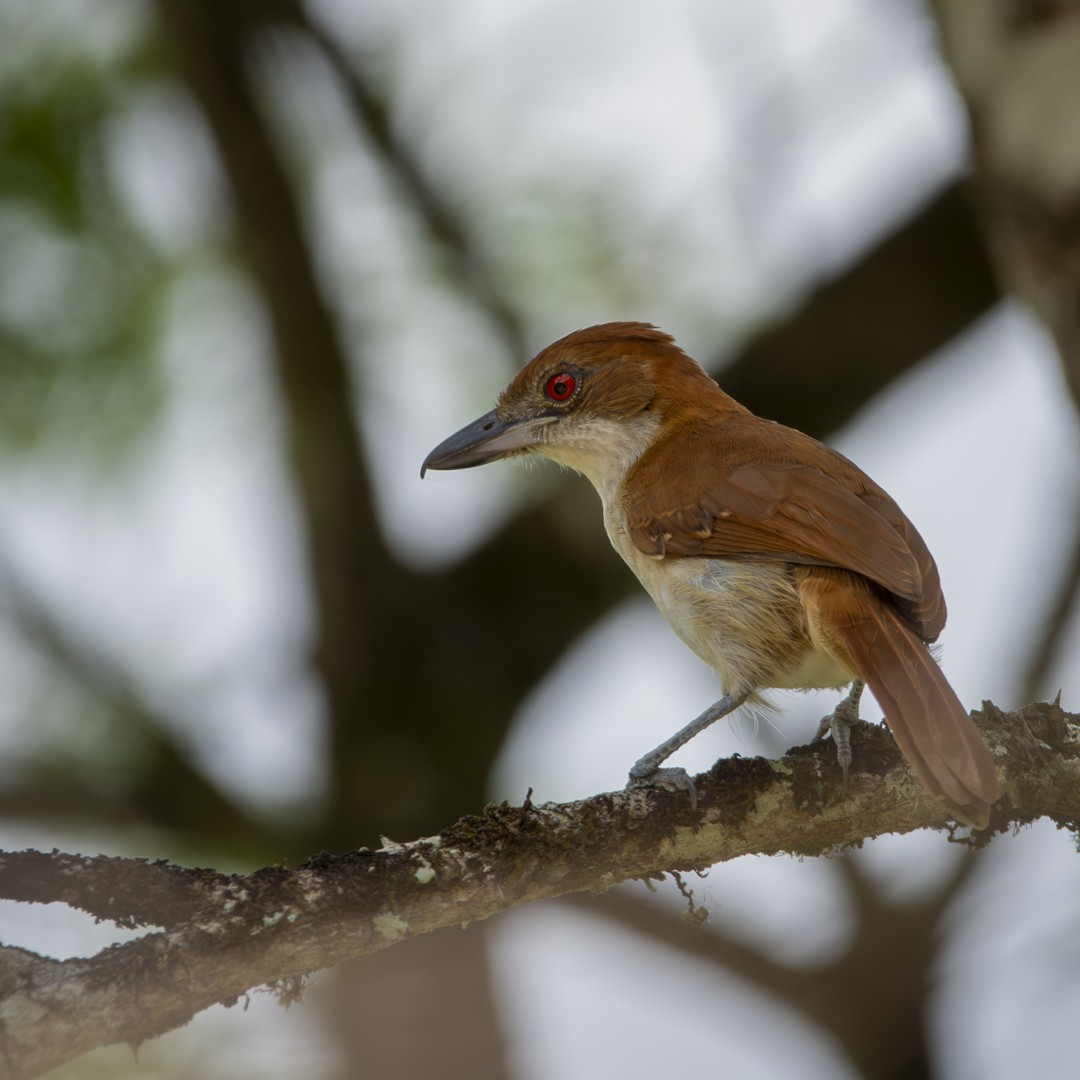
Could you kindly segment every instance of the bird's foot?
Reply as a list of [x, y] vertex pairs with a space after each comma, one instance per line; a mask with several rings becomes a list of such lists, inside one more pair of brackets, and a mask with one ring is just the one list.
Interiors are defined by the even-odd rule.
[[842, 772], [843, 789], [847, 792], [850, 770], [853, 759], [851, 743], [851, 726], [859, 721], [859, 702], [863, 688], [863, 682], [856, 680], [847, 696], [838, 704], [833, 713], [823, 718], [818, 727], [815, 738], [819, 740], [831, 733], [836, 749], [838, 763]]
[[715, 703], [675, 734], [638, 760], [630, 769], [627, 789], [645, 786], [659, 786], [668, 790], [683, 791], [689, 794], [692, 809], [697, 809], [696, 789], [688, 773], [680, 767], [659, 767], [662, 763], [698, 734], [722, 717], [731, 713], [747, 699], [749, 692], [743, 692], [727, 695]]
[[833, 718], [830, 729], [836, 748], [837, 760], [842, 772], [842, 786], [844, 791], [848, 791], [850, 770], [853, 759], [853, 755], [851, 747], [851, 729], [849, 723]]
[[627, 790], [644, 787], [659, 787], [665, 790], [686, 792], [689, 796], [691, 808], [697, 810], [697, 797], [696, 788], [692, 779], [685, 769], [678, 767], [649, 768], [640, 762], [631, 768], [626, 786]]

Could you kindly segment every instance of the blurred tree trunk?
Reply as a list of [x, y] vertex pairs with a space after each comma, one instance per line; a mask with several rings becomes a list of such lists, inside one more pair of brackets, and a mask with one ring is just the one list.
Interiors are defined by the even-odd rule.
[[[316, 629], [312, 655], [325, 696], [332, 776], [323, 826], [306, 840], [316, 846], [352, 848], [383, 830], [399, 836], [425, 830], [481, 802], [491, 754], [474, 754], [457, 770], [452, 755], [437, 759], [440, 741], [424, 737], [426, 725], [438, 720], [437, 703], [407, 689], [410, 684], [437, 694], [446, 687], [401, 677], [423, 654], [408, 644], [428, 610], [418, 581], [385, 549], [356, 423], [354, 378], [331, 311], [321, 292], [299, 200], [254, 89], [253, 73], [267, 30], [296, 20], [298, 7], [288, 2], [263, 5], [230, 0], [218, 3], [160, 0], [158, 10], [181, 75], [203, 110], [230, 185], [238, 246], [265, 302], [274, 338], [271, 371], [282, 402], [287, 454], [307, 541]], [[332, 1026], [346, 1059], [344, 1075], [406, 1078], [436, 1075], [497, 1078], [504, 1075], [501, 1035], [486, 962], [483, 932], [451, 939], [428, 937], [382, 963], [347, 966], [334, 976]], [[439, 1019], [454, 1037], [434, 1042], [422, 1035]], [[451, 1072], [443, 1058], [447, 1044], [459, 1055]]]
[[[1074, 406], [1080, 411], [1080, 2], [1076, 0], [934, 0], [943, 52], [969, 113], [976, 166], [974, 184], [988, 245], [1002, 286], [1028, 306], [1055, 341]], [[1046, 680], [1060, 651], [1080, 596], [1080, 506], [1076, 489], [1061, 493], [1070, 502], [1060, 515], [1061, 527], [1074, 529], [1036, 641], [1030, 651], [1019, 696], [1022, 700], [1053, 691]]]
[[1080, 406], [1080, 107], [1080, 4], [1075, 0], [934, 0], [943, 50], [969, 114], [977, 168], [975, 179], [985, 233], [1002, 285], [1030, 306], [1056, 341], [1073, 398]]
[[477, 923], [464, 930], [453, 928], [422, 936], [343, 965], [326, 974], [318, 999], [324, 1005], [323, 1018], [346, 1057], [340, 1080], [435, 1078], [450, 1080], [495, 1080], [508, 1074], [501, 1029], [494, 1020], [498, 1015], [486, 954], [487, 926]]

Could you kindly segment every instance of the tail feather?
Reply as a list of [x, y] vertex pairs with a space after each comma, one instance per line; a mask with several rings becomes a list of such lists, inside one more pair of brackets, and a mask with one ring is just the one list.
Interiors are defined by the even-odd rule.
[[999, 794], [995, 764], [979, 732], [912, 623], [857, 574], [837, 569], [816, 567], [800, 569], [799, 586], [813, 638], [856, 671], [876, 696], [899, 748], [926, 789], [941, 800], [957, 819], [983, 829], [988, 822], [990, 807]]
[[897, 744], [923, 785], [947, 805], [957, 819], [982, 829], [987, 825], [991, 805], [997, 797], [998, 785], [995, 763], [979, 732], [926, 646], [897, 612], [876, 598], [861, 606], [860, 619], [833, 624], [832, 631], [879, 702]]

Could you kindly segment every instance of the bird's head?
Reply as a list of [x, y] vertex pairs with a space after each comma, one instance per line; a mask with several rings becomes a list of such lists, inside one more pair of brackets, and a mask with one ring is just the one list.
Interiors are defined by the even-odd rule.
[[653, 443], [666, 419], [706, 397], [723, 394], [702, 368], [677, 346], [672, 337], [645, 323], [620, 322], [603, 324], [574, 332], [544, 349], [520, 371], [500, 396], [496, 408], [445, 440], [429, 454], [420, 471], [462, 469], [519, 454], [539, 454], [583, 473], [601, 490], [618, 477]]

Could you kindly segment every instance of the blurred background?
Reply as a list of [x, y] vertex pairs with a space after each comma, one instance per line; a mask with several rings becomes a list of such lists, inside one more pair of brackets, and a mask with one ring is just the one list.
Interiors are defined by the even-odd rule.
[[[1080, 22], [1075, 4], [886, 0], [521, 0], [511, 5], [472, 0], [0, 0], [0, 846], [132, 854], [235, 870], [428, 834], [491, 799], [567, 800], [622, 786], [629, 763], [719, 696], [715, 677], [679, 644], [606, 543], [595, 494], [582, 479], [506, 465], [419, 480], [419, 464], [433, 444], [489, 408], [512, 372], [552, 339], [594, 322], [627, 318], [660, 324], [753, 410], [830, 440], [896, 496], [936, 553], [950, 607], [942, 660], [962, 699], [1009, 708], [1062, 691], [1065, 708], [1080, 708], [1080, 435], [1080, 258]], [[674, 886], [625, 885], [608, 896], [526, 907], [483, 925], [431, 935], [313, 977], [303, 1004], [285, 1012], [265, 993], [140, 1047], [97, 1050], [53, 1077], [557, 1078], [733, 1075], [740, 1077], [1071, 1076], [1075, 1058], [1080, 877], [1071, 837], [1044, 823], [970, 857], [939, 834], [886, 838], [831, 860], [745, 859], [686, 882], [711, 919], [694, 928]], [[773, 755], [809, 738], [836, 695], [785, 695], [769, 722], [717, 726], [678, 756], [693, 771], [729, 753]], [[56, 956], [85, 955], [127, 935], [66, 910], [2, 904], [0, 938]]]

